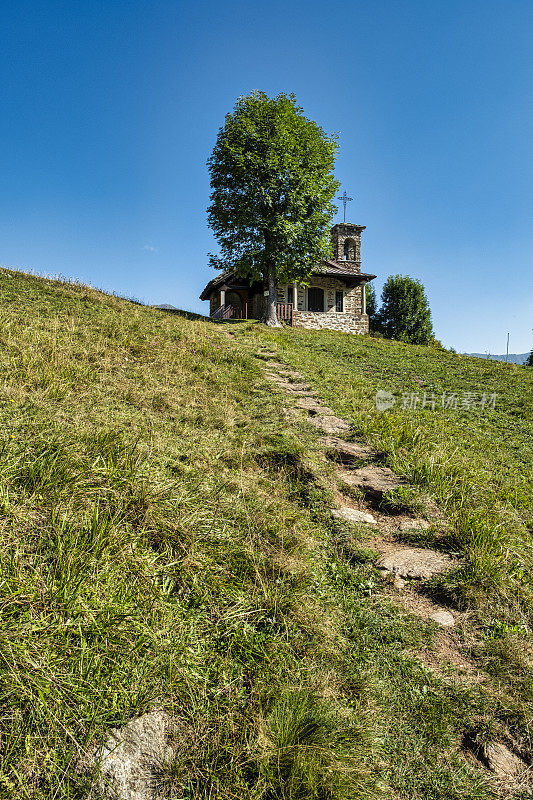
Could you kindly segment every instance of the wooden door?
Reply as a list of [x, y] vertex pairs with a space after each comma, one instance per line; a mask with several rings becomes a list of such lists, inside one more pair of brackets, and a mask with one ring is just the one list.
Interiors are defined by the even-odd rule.
[[322, 288], [316, 287], [309, 287], [308, 292], [308, 310], [314, 312], [324, 312], [324, 292]]

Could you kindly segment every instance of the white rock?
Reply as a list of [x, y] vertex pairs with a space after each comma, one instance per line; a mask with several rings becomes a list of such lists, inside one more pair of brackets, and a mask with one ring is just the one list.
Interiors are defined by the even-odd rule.
[[513, 753], [504, 745], [500, 743], [492, 743], [484, 745], [483, 754], [489, 768], [497, 775], [501, 777], [511, 776], [515, 776], [521, 773], [526, 768], [526, 764], [517, 756]]
[[432, 613], [429, 618], [433, 621], [444, 627], [450, 627], [455, 624], [455, 620], [453, 616], [450, 612], [442, 610]]
[[100, 766], [97, 788], [108, 800], [156, 800], [159, 796], [157, 785], [161, 768], [172, 758], [172, 750], [166, 741], [170, 720], [164, 711], [159, 710], [145, 714], [131, 721], [124, 728], [112, 730], [103, 747], [97, 752], [95, 757]]
[[342, 508], [332, 510], [332, 515], [337, 518], [348, 522], [359, 523], [376, 524], [376, 520], [370, 513], [364, 512], [348, 507], [344, 507]]

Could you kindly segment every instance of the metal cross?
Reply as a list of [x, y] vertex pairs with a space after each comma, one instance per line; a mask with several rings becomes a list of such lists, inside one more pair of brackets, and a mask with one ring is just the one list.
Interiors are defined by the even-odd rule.
[[344, 206], [344, 220], [343, 218], [344, 224], [346, 221], [346, 203], [353, 200], [353, 198], [347, 196], [346, 191], [345, 189], [343, 195], [338, 197], [337, 199], [342, 201]]

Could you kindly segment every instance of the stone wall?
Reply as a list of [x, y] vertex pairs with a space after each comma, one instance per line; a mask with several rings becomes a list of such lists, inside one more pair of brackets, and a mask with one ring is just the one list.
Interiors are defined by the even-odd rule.
[[[344, 282], [334, 278], [317, 276], [313, 276], [310, 282], [310, 286], [318, 287], [324, 289], [324, 298], [325, 312], [341, 313], [335, 311], [336, 306], [335, 301], [335, 297], [336, 291], [343, 291], [343, 309], [344, 313], [360, 315], [362, 311], [362, 294], [360, 285], [349, 289]], [[302, 286], [298, 286], [297, 295], [298, 305], [298, 311], [307, 311], [307, 306], [306, 300], [307, 294], [307, 289]], [[277, 300], [281, 303], [288, 303], [288, 288], [293, 285], [281, 284], [277, 286]]]
[[369, 327], [368, 315], [357, 315], [349, 313], [331, 312], [321, 312], [293, 311], [293, 326], [314, 330], [321, 330], [326, 329], [339, 331], [347, 333], [361, 334], [368, 333]]

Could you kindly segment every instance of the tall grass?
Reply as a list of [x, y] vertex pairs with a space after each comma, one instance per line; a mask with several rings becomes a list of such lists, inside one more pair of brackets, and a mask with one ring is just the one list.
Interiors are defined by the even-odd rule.
[[[311, 785], [321, 787], [316, 797], [342, 798], [369, 775], [363, 749], [342, 780], [341, 739], [331, 733], [328, 756], [311, 757], [304, 742], [293, 744], [294, 771], [274, 774], [263, 751], [264, 707], [296, 686], [318, 707], [317, 678], [325, 667], [311, 670], [304, 646], [321, 624], [318, 605], [303, 621], [297, 612], [313, 589], [306, 558], [315, 535], [308, 512], [292, 500], [292, 485], [285, 472], [260, 468], [256, 457], [274, 438], [287, 453], [301, 451], [296, 439], [279, 431], [280, 405], [262, 389], [264, 383], [251, 357], [228, 342], [216, 326], [147, 309], [72, 283], [63, 284], [4, 271], [0, 276], [1, 311], [0, 390], [0, 596], [4, 629], [0, 643], [0, 697], [2, 738], [1, 793], [4, 798], [86, 798], [91, 779], [92, 756], [108, 729], [162, 703], [175, 719], [175, 761], [165, 781], [173, 797], [294, 797], [306, 764], [312, 765]], [[333, 712], [344, 705], [341, 698], [329, 701]]]
[[[447, 800], [491, 797], [492, 791], [484, 773], [463, 759], [458, 744], [483, 715], [497, 717], [499, 725], [522, 731], [526, 710], [503, 693], [498, 703], [480, 688], [461, 688], [427, 672], [416, 656], [419, 650], [431, 647], [433, 630], [392, 604], [369, 559], [348, 561], [327, 512], [332, 497], [316, 431], [284, 417], [285, 399], [270, 391], [254, 356], [259, 341], [276, 342], [289, 357], [284, 334], [256, 333], [254, 326], [231, 326], [238, 335], [229, 341], [222, 326], [146, 308], [83, 286], [1, 271], [0, 280], [0, 604], [3, 625], [0, 652], [1, 797], [37, 800], [87, 798], [92, 778], [93, 758], [107, 731], [152, 708], [164, 706], [174, 721], [174, 760], [162, 776], [162, 792], [173, 798], [264, 800], [268, 798], [339, 800], [379, 796]], [[294, 359], [317, 382], [330, 403], [334, 402], [373, 440], [380, 431], [368, 408], [361, 412], [358, 382], [339, 357], [335, 375], [328, 342], [319, 334], [308, 339], [293, 336]], [[389, 430], [391, 459], [415, 476], [426, 459], [407, 464], [406, 454], [425, 438], [406, 425]], [[465, 475], [457, 471], [446, 478], [453, 493]], [[519, 662], [515, 662], [515, 686], [524, 685]], [[491, 674], [496, 675], [497, 647], [492, 648]], [[435, 471], [417, 476], [433, 486]], [[508, 483], [500, 489], [510, 503]]]

